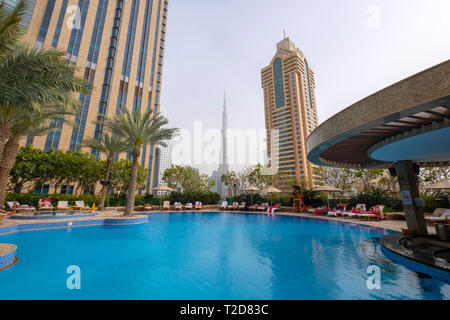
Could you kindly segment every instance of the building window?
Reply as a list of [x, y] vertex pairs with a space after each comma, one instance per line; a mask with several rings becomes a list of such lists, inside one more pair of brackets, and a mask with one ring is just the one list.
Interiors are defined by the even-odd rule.
[[72, 185], [62, 185], [61, 187], [60, 194], [73, 194], [74, 188], [74, 186]]
[[36, 188], [34, 192], [36, 194], [48, 194], [49, 192], [49, 188], [51, 187], [47, 184], [42, 185], [37, 187]]
[[274, 75], [275, 97], [276, 103], [276, 107], [279, 108], [285, 106], [285, 102], [284, 85], [283, 75], [282, 62], [280, 58], [276, 58], [273, 64]]

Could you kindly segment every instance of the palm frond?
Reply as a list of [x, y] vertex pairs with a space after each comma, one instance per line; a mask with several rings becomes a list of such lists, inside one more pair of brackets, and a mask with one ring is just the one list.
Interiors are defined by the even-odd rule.
[[131, 113], [127, 107], [123, 106], [122, 111], [115, 115], [115, 117], [106, 121], [107, 128], [114, 134], [118, 136], [126, 142], [130, 149], [137, 153], [143, 145], [151, 144], [158, 145], [166, 145], [165, 141], [171, 140], [178, 130], [174, 128], [163, 128], [168, 124], [168, 120], [159, 113], [149, 110], [143, 114], [138, 111]]

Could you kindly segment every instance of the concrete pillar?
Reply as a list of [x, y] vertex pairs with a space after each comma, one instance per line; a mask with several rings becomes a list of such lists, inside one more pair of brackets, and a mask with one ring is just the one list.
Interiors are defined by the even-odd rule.
[[[403, 206], [405, 211], [405, 215], [408, 228], [411, 229], [417, 230], [419, 235], [427, 235], [428, 233], [423, 211], [422, 207], [417, 207], [415, 201], [416, 198], [419, 198], [419, 192], [413, 165], [412, 161], [401, 161], [396, 163], [396, 171], [399, 182], [400, 187], [400, 191], [403, 192], [406, 197], [406, 202], [403, 198]], [[410, 196], [411, 201], [407, 201], [408, 191]]]

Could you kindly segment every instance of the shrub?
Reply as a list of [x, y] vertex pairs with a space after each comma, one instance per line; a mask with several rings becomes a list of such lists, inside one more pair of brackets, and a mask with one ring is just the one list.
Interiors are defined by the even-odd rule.
[[190, 192], [172, 192], [168, 198], [172, 203], [177, 202], [186, 203], [191, 202], [189, 203], [194, 203], [199, 200], [202, 204], [207, 205], [213, 205], [218, 204], [221, 197], [220, 194], [213, 192], [209, 191], [205, 192], [199, 191], [192, 191]]
[[85, 194], [78, 196], [67, 194], [45, 194], [23, 193], [8, 193], [6, 196], [6, 201], [17, 201], [22, 204], [32, 205], [36, 207], [38, 206], [38, 203], [41, 198], [48, 198], [52, 200], [52, 205], [56, 207], [58, 201], [67, 201], [70, 206], [74, 205], [76, 200], [83, 200], [87, 206], [92, 206], [94, 202], [98, 205], [100, 201], [100, 197], [96, 195], [89, 194]]

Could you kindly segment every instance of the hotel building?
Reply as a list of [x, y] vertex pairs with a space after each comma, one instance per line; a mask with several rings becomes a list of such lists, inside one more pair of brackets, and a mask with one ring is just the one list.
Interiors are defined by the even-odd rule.
[[[83, 140], [89, 137], [100, 138], [103, 133], [103, 123], [93, 123], [112, 117], [125, 106], [131, 111], [159, 110], [168, 7], [168, 0], [34, 0], [30, 2], [29, 14], [23, 22], [28, 28], [24, 40], [36, 48], [55, 48], [66, 52], [66, 58], [73, 62], [78, 68], [79, 75], [88, 81], [93, 87], [90, 94], [79, 94], [80, 106], [73, 125], [59, 123], [61, 130], [51, 132], [44, 136], [24, 138], [23, 145], [32, 145], [47, 151], [51, 149], [64, 151], [82, 149], [93, 154], [97, 157], [102, 157], [96, 151], [80, 147]], [[154, 179], [154, 145], [145, 145], [141, 153], [141, 165], [148, 170], [148, 178], [146, 190], [140, 190], [139, 193], [151, 193]], [[17, 1], [8, 0], [8, 4], [14, 5]], [[125, 153], [118, 158], [125, 158], [129, 156]]]
[[[316, 167], [307, 160], [306, 141], [310, 133], [317, 127], [318, 123], [315, 96], [315, 89], [314, 74], [303, 54], [289, 38], [284, 38], [277, 46], [277, 52], [268, 66], [262, 69], [261, 74], [263, 92], [264, 96], [265, 126], [267, 133], [267, 156], [273, 160], [277, 158], [279, 169], [286, 175], [296, 179], [299, 184], [301, 180], [307, 181], [311, 188], [316, 180], [313, 172]], [[273, 137], [272, 130], [278, 130], [276, 141], [272, 141]]]

